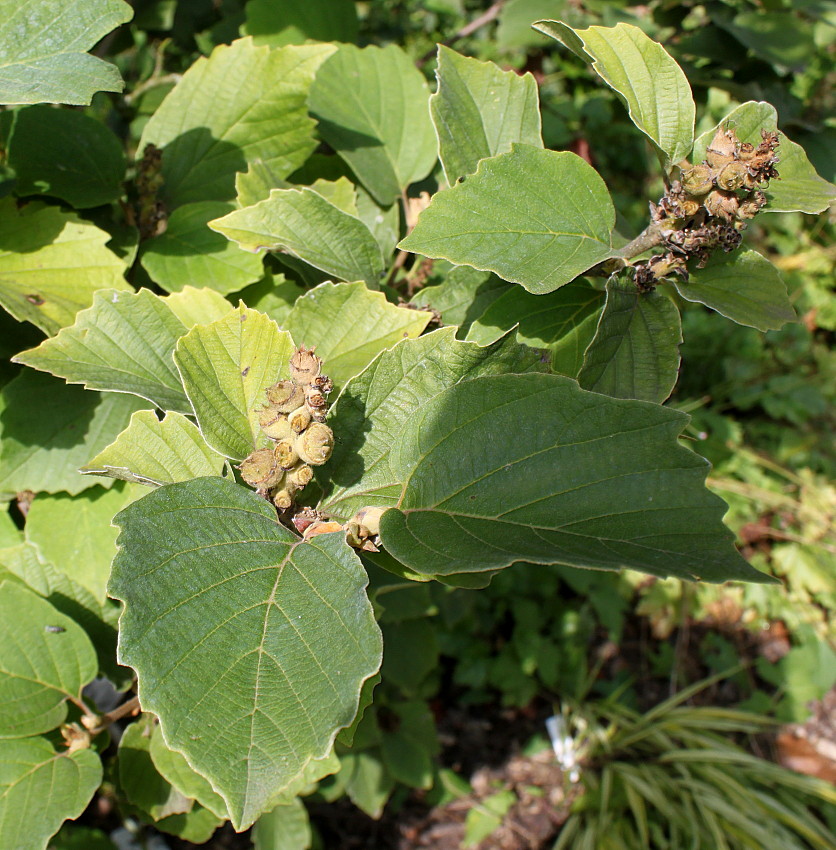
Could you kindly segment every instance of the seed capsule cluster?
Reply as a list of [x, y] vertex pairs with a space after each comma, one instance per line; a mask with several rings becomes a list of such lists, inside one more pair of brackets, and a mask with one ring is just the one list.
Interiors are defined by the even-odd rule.
[[314, 354], [314, 350], [301, 347], [292, 355], [290, 362], [291, 379], [279, 381], [265, 390], [267, 404], [257, 412], [262, 432], [272, 441], [272, 446], [255, 450], [239, 466], [242, 478], [282, 511], [292, 507], [295, 494], [313, 479], [313, 466], [323, 465], [330, 457], [334, 440], [333, 432], [324, 422], [327, 412], [327, 397], [332, 389], [332, 381], [321, 373], [322, 361]]
[[681, 180], [674, 181], [659, 203], [650, 205], [651, 217], [660, 230], [667, 252], [635, 265], [635, 281], [640, 288], [652, 288], [658, 279], [675, 273], [688, 281], [687, 260], [696, 258], [698, 267], [702, 268], [717, 248], [729, 252], [738, 247], [747, 224], [765, 205], [767, 200], [762, 188], [779, 175], [774, 167], [779, 160], [775, 153], [779, 143], [777, 132], [761, 130], [762, 140], [758, 146], [740, 142], [733, 129], [719, 129], [706, 150], [706, 158], [702, 163], [691, 166], [687, 161], [681, 164]]

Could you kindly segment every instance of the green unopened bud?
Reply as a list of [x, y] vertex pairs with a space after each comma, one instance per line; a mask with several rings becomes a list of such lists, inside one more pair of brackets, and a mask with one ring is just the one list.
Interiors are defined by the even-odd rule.
[[291, 493], [287, 489], [283, 488], [275, 492], [272, 497], [273, 504], [280, 510], [285, 510], [291, 507], [293, 503], [293, 498]]
[[720, 189], [732, 192], [741, 188], [744, 184], [747, 174], [746, 166], [739, 162], [732, 162], [722, 168], [717, 177], [717, 184]]
[[283, 413], [279, 413], [271, 408], [266, 408], [259, 413], [259, 423], [264, 434], [269, 438], [273, 440], [281, 440], [292, 436], [293, 433], [289, 424], [287, 416]]
[[276, 443], [275, 450], [275, 456], [277, 465], [284, 470], [292, 468], [299, 461], [299, 456], [294, 446], [294, 443], [289, 439], [282, 439]]
[[702, 195], [708, 193], [713, 187], [713, 174], [711, 169], [705, 165], [698, 165], [683, 173], [681, 180], [682, 186], [687, 193], [691, 195]]
[[310, 465], [304, 464], [299, 464], [287, 473], [287, 479], [288, 483], [299, 489], [303, 488], [313, 479], [313, 471]]
[[288, 413], [294, 410], [304, 402], [304, 389], [292, 381], [288, 380], [282, 380], [273, 385], [266, 390], [266, 395], [271, 407], [279, 412]]
[[295, 446], [300, 458], [307, 463], [316, 466], [324, 464], [330, 457], [333, 447], [333, 433], [329, 427], [319, 422], [314, 422], [296, 438]]
[[303, 405], [288, 415], [287, 419], [290, 429], [295, 433], [300, 433], [307, 428], [311, 421], [311, 415], [308, 409]]
[[269, 448], [263, 448], [255, 451], [245, 458], [239, 466], [242, 478], [250, 485], [259, 489], [268, 489], [277, 485], [285, 474], [277, 465], [273, 450]]

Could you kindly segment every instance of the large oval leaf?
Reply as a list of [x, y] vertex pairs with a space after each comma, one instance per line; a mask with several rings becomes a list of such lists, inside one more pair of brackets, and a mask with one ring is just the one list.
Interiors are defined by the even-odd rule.
[[83, 629], [34, 592], [15, 581], [2, 581], [0, 585], [0, 737], [18, 738], [50, 731], [63, 722], [67, 712], [67, 699], [79, 700], [82, 688], [96, 676], [98, 665], [94, 649]]
[[264, 390], [278, 380], [289, 376], [289, 361], [293, 347], [290, 337], [263, 313], [242, 306], [225, 318], [203, 325], [198, 325], [178, 342], [174, 358], [183, 380], [183, 384], [194, 409], [202, 435], [211, 448], [229, 459], [240, 460], [252, 452], [261, 434], [257, 410], [265, 400]]
[[476, 172], [479, 160], [509, 151], [512, 143], [517, 142], [542, 147], [541, 122], [537, 84], [530, 72], [520, 76], [514, 71], [502, 71], [497, 65], [464, 56], [440, 44], [438, 51], [438, 90], [430, 99], [431, 114], [438, 138], [440, 158], [448, 181], [452, 186], [460, 177]]
[[107, 479], [80, 475], [78, 470], [91, 456], [105, 447], [126, 427], [132, 414], [147, 403], [134, 396], [120, 393], [97, 393], [67, 384], [47, 374], [25, 369], [2, 389], [0, 402], [0, 493], [11, 496], [24, 490], [52, 493], [65, 491], [74, 495], [99, 483], [108, 488], [113, 482]]
[[110, 238], [109, 234], [72, 213], [65, 213], [58, 207], [44, 207], [39, 203], [31, 203], [19, 211], [13, 198], [0, 200], [0, 304], [18, 320], [31, 322], [50, 335], [63, 327], [72, 324], [78, 311], [90, 306], [96, 290], [104, 288], [132, 290], [124, 278], [125, 263], [104, 245]]
[[388, 206], [412, 183], [427, 176], [436, 162], [437, 155], [435, 135], [427, 107], [429, 90], [425, 80], [408, 55], [398, 46], [359, 48], [353, 45], [342, 45], [319, 69], [310, 94], [310, 109], [319, 123], [318, 132], [350, 166], [359, 179], [380, 204]]
[[682, 342], [680, 314], [672, 299], [656, 291], [641, 293], [630, 280], [620, 281], [616, 278], [607, 283], [606, 302], [594, 336], [585, 353], [583, 364], [577, 376], [579, 383], [583, 388], [614, 397], [637, 399], [661, 403], [670, 395], [677, 380], [680, 360], [678, 347]]
[[330, 414], [329, 422], [338, 436], [331, 461], [319, 470], [318, 478], [326, 495], [320, 507], [338, 517], [346, 520], [365, 505], [395, 505], [400, 491], [400, 480], [390, 467], [390, 455], [407, 423], [431, 397], [448, 387], [470, 376], [522, 371], [539, 366], [537, 355], [507, 338], [487, 347], [455, 340], [455, 327], [441, 329], [414, 340], [405, 340], [390, 350], [382, 352], [365, 370], [346, 385]]
[[312, 188], [304, 187], [300, 189], [273, 189], [266, 200], [230, 213], [209, 223], [211, 228], [249, 251], [263, 250], [286, 251], [301, 260], [341, 280], [363, 280], [376, 288], [384, 270], [384, 261], [377, 241], [367, 226], [355, 216], [341, 209]]
[[401, 485], [396, 508], [384, 513], [381, 524], [383, 546], [396, 558], [416, 572], [439, 574], [493, 570], [520, 561], [605, 569], [631, 568], [657, 575], [720, 581], [731, 579], [764, 580], [733, 548], [732, 535], [721, 522], [726, 505], [703, 486], [709, 464], [677, 442], [687, 418], [681, 413], [643, 402], [611, 398], [581, 390], [574, 381], [554, 374], [486, 376], [463, 382], [437, 395], [412, 416], [390, 455], [389, 466]]
[[248, 162], [259, 159], [281, 180], [301, 165], [315, 148], [314, 123], [307, 113], [306, 101], [310, 85], [320, 64], [335, 49], [329, 45], [288, 46], [276, 50], [255, 46], [249, 37], [230, 44], [217, 46], [210, 57], [198, 59], [153, 115], [144, 129], [139, 149], [151, 142], [162, 149], [163, 198], [172, 206], [201, 200], [231, 200], [235, 195], [235, 174], [246, 170]]
[[788, 296], [786, 287], [778, 270], [769, 260], [752, 250], [744, 250], [728, 255], [716, 255], [702, 268], [694, 270], [687, 282], [676, 279], [674, 285], [681, 296], [689, 301], [701, 303], [738, 323], [764, 331], [781, 328], [785, 323], [795, 321], [796, 316]]
[[115, 290], [102, 290], [95, 293], [92, 306], [76, 315], [74, 325], [62, 329], [55, 337], [46, 340], [37, 347], [16, 355], [15, 361], [62, 377], [69, 383], [81, 383], [87, 388], [136, 394], [163, 409], [190, 413], [191, 409], [173, 361], [173, 352], [176, 341], [188, 330], [164, 299], [145, 289], [138, 292], [123, 293]]
[[653, 41], [639, 28], [622, 22], [613, 27], [592, 26], [586, 29], [575, 29], [559, 21], [539, 21], [534, 27], [564, 44], [583, 59], [591, 62], [595, 71], [623, 100], [635, 125], [647, 136], [662, 155], [665, 167], [675, 164], [688, 155], [693, 142], [695, 117], [695, 106], [686, 76], [677, 63], [660, 44]]
[[0, 103], [11, 104], [48, 102], [87, 105], [97, 91], [121, 91], [124, 84], [115, 66], [85, 52], [90, 49], [109, 32], [132, 17], [131, 7], [121, 0], [88, 0], [80, 4], [60, 5], [52, 3], [5, 0], [0, 7]]
[[143, 410], [134, 414], [128, 427], [116, 439], [81, 469], [82, 473], [106, 476], [144, 485], [153, 486], [223, 473], [224, 459], [208, 446], [194, 423], [182, 414], [170, 411], [161, 421], [153, 411]]
[[456, 264], [495, 272], [505, 280], [520, 283], [529, 291], [540, 295], [555, 290], [612, 254], [611, 234], [616, 214], [603, 179], [584, 160], [572, 153], [547, 151], [526, 145], [514, 145], [510, 153], [482, 160], [476, 173], [452, 188], [435, 194], [429, 207], [423, 211], [413, 232], [400, 242], [400, 248], [430, 257], [447, 259]]
[[282, 325], [299, 345], [316, 346], [317, 354], [324, 362], [324, 370], [338, 388], [365, 368], [379, 352], [405, 339], [419, 336], [432, 317], [431, 313], [397, 306], [387, 301], [383, 293], [369, 291], [362, 282], [338, 284], [326, 282], [307, 293], [296, 301]]
[[0, 829], [4, 850], [43, 850], [51, 836], [56, 833], [64, 820], [80, 817], [102, 780], [102, 766], [98, 755], [90, 749], [56, 752], [52, 743], [41, 736], [0, 742]]
[[323, 535], [305, 543], [277, 522], [275, 508], [255, 494], [222, 478], [204, 478], [161, 487], [125, 509], [114, 520], [122, 529], [109, 592], [126, 603], [120, 624], [120, 660], [137, 669], [142, 707], [158, 715], [167, 745], [183, 753], [190, 763], [224, 797], [236, 829], [248, 827], [304, 769], [307, 763], [328, 753], [338, 729], [350, 724], [356, 714], [361, 684], [379, 668], [382, 642], [365, 589], [368, 577], [341, 534]]

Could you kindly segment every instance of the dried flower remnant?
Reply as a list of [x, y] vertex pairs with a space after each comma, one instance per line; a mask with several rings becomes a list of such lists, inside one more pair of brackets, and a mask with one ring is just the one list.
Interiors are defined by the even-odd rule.
[[699, 164], [682, 163], [681, 180], [674, 181], [659, 203], [650, 205], [652, 223], [658, 228], [665, 252], [633, 265], [636, 285], [643, 290], [652, 289], [659, 279], [675, 274], [688, 281], [687, 261], [696, 260], [698, 268], [702, 268], [715, 250], [729, 252], [739, 247], [747, 223], [766, 205], [767, 199], [761, 188], [779, 176], [775, 166], [779, 161], [775, 153], [780, 140], [777, 132], [761, 130], [762, 140], [758, 147], [739, 141], [733, 129], [719, 129], [706, 150], [706, 159]]
[[242, 478], [282, 512], [293, 507], [295, 495], [313, 479], [313, 466], [322, 465], [329, 459], [333, 448], [333, 432], [324, 422], [327, 412], [327, 395], [333, 388], [332, 382], [321, 373], [322, 362], [311, 349], [300, 347], [290, 358], [291, 379], [281, 380], [265, 389], [266, 405], [258, 411], [258, 419], [262, 432], [274, 444], [269, 447], [256, 449], [239, 466]]

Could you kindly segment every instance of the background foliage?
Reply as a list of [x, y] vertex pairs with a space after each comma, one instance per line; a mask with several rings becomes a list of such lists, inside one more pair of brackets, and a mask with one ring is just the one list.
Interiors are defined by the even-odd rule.
[[[682, 834], [708, 845], [826, 847], [834, 820], [832, 788], [787, 774], [739, 749], [766, 725], [725, 705], [800, 724], [834, 682], [834, 406], [833, 213], [825, 212], [836, 175], [832, 91], [836, 10], [832, 3], [509, 0], [495, 5], [467, 0], [274, 3], [267, 0], [86, 0], [82, 3], [0, 2], [0, 275], [0, 608], [0, 763], [0, 832], [5, 847], [109, 847], [116, 824], [204, 844], [228, 818], [261, 848], [326, 846], [343, 799], [375, 818], [408, 813], [410, 799], [444, 807], [475, 793], [449, 742], [454, 706], [489, 715], [499, 705], [529, 738], [525, 717], [563, 716], [582, 770], [558, 804], [563, 843], [617, 836], [627, 846], [678, 846]], [[749, 225], [745, 248], [722, 265], [640, 297], [631, 283], [580, 277], [647, 226], [647, 203], [663, 196], [662, 171], [709, 141], [717, 124], [747, 102], [738, 127], [777, 126], [797, 146], [784, 145], [766, 213]], [[330, 416], [339, 441], [304, 498], [344, 522], [366, 504], [394, 505], [381, 526], [386, 552], [356, 554], [332, 534], [301, 544], [267, 503], [233, 482], [233, 468], [259, 443], [258, 403], [297, 343], [315, 344], [340, 397]], [[554, 446], [549, 397], [586, 443], [634, 418], [649, 433], [639, 444], [623, 433], [623, 475], [668, 457], [667, 480], [635, 483], [618, 530], [623, 540], [647, 530], [628, 519], [630, 505], [665, 492], [678, 534], [706, 521], [705, 537], [672, 555], [593, 552], [601, 504], [620, 510], [628, 490], [565, 501], [588, 542], [577, 548], [528, 506], [529, 491], [547, 495], [554, 467], [578, 463], [578, 486], [594, 481], [596, 452], [548, 455], [540, 467], [525, 466], [531, 443], [506, 445], [491, 435], [515, 433]], [[720, 812], [707, 753], [750, 773], [734, 790], [744, 810], [754, 790], [784, 833], [745, 835], [761, 825]], [[461, 828], [464, 843], [491, 843], [524, 793], [506, 782], [480, 797]], [[648, 90], [606, 65], [610, 43], [625, 56], [645, 33], [656, 44], [638, 57], [653, 71]], [[684, 746], [685, 822], [658, 801], [670, 783], [671, 739]], [[725, 276], [755, 292], [742, 307], [699, 293]], [[137, 672], [143, 715], [108, 725], [106, 711], [127, 700]], [[698, 585], [667, 577], [758, 578], [750, 565], [781, 584]], [[474, 448], [513, 476], [516, 492], [472, 467]], [[214, 546], [234, 553], [235, 576], [191, 552]], [[517, 505], [526, 524], [547, 534], [546, 545], [498, 520]], [[641, 110], [660, 101], [679, 106], [673, 129]], [[572, 211], [541, 190], [545, 180], [587, 203]], [[527, 235], [485, 241], [474, 219]], [[736, 555], [720, 525], [720, 495], [746, 561]], [[709, 494], [700, 484], [704, 471], [684, 445], [710, 460]], [[642, 573], [578, 570], [564, 564], [639, 568]], [[544, 234], [578, 231], [582, 233], [547, 246]], [[638, 778], [629, 764], [663, 757]], [[238, 697], [253, 685], [260, 699], [251, 707]], [[683, 700], [718, 704], [700, 715]], [[289, 679], [284, 665], [318, 673]], [[510, 418], [495, 400], [516, 399]], [[729, 670], [702, 689], [687, 685]], [[483, 558], [486, 545], [512, 552]]]

